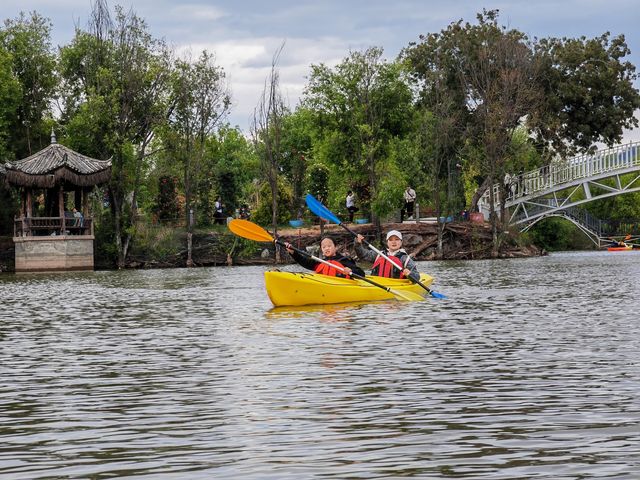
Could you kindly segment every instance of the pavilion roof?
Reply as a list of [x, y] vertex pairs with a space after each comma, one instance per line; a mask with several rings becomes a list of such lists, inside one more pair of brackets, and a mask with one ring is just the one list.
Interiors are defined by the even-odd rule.
[[79, 186], [91, 186], [107, 182], [111, 175], [111, 160], [99, 160], [83, 155], [55, 142], [55, 137], [52, 137], [53, 142], [42, 150], [24, 159], [5, 163], [4, 165], [6, 180], [11, 184], [19, 186], [50, 188], [61, 183], [66, 182]]

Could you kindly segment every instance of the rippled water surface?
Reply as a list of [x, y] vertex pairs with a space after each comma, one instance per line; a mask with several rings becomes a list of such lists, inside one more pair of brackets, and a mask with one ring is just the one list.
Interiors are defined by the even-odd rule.
[[535, 259], [419, 264], [437, 278], [435, 289], [450, 299], [273, 310], [264, 290], [262, 267], [244, 267], [18, 276], [0, 273], [0, 477], [9, 479], [68, 478], [306, 479], [421, 478], [523, 479], [640, 478], [640, 370], [639, 295], [640, 253], [562, 253]]

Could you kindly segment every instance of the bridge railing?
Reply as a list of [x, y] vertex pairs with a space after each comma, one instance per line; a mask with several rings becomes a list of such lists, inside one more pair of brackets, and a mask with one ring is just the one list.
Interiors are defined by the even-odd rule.
[[635, 236], [640, 235], [640, 221], [637, 219], [628, 219], [624, 220], [607, 220], [602, 222], [601, 236], [607, 237], [612, 236], [621, 236], [629, 234]]
[[93, 224], [93, 219], [90, 217], [77, 218], [73, 217], [16, 217], [14, 220], [14, 237], [33, 236], [70, 235], [94, 235]]
[[[579, 155], [565, 160], [556, 162], [543, 166], [538, 169], [514, 176], [508, 177], [504, 183], [504, 187], [507, 192], [506, 202], [515, 201], [519, 198], [536, 194], [562, 184], [566, 184], [575, 180], [588, 178], [594, 176], [640, 165], [640, 141], [600, 150], [592, 154]], [[501, 185], [496, 183], [493, 187], [496, 209], [501, 204]], [[484, 213], [488, 216], [489, 190], [486, 191], [479, 202]]]

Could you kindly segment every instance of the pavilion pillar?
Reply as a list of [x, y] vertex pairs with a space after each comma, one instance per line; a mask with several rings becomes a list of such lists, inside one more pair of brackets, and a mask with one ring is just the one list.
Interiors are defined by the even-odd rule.
[[62, 185], [59, 186], [58, 197], [58, 205], [59, 215], [60, 217], [64, 217], [65, 206], [64, 201], [64, 190]]
[[33, 208], [33, 199], [32, 188], [26, 188], [26, 193], [25, 204], [23, 214], [24, 218], [25, 217], [31, 218], [33, 215], [32, 216]]
[[23, 187], [20, 191], [21, 195], [20, 196], [21, 201], [20, 206], [20, 212], [19, 212], [21, 217], [26, 217], [26, 203], [27, 187]]
[[64, 189], [62, 184], [60, 184], [59, 189], [58, 195], [59, 209], [59, 215], [61, 219], [61, 229], [60, 234], [64, 236], [66, 225], [65, 213], [64, 194]]

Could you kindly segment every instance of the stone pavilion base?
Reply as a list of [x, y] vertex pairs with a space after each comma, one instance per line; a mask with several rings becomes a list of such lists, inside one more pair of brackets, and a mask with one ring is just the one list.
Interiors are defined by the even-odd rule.
[[15, 273], [24, 272], [70, 271], [81, 270], [94, 270], [94, 235], [62, 235], [60, 236], [36, 236], [14, 237], [15, 251]]

